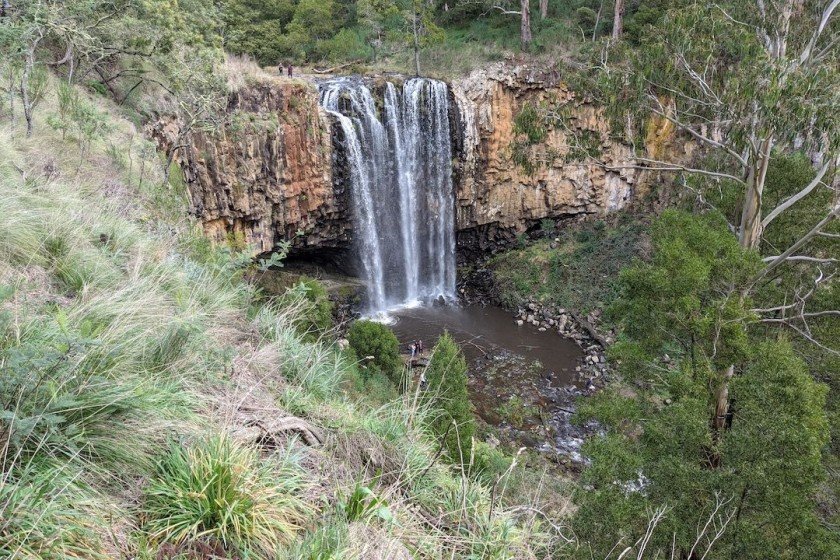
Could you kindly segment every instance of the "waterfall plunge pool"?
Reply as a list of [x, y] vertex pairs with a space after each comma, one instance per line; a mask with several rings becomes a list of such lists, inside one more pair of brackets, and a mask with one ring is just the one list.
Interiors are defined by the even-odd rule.
[[422, 340], [429, 356], [434, 343], [444, 330], [449, 332], [464, 352], [468, 365], [468, 388], [477, 415], [483, 422], [496, 429], [501, 439], [516, 446], [523, 445], [543, 451], [558, 453], [576, 461], [581, 461], [579, 449], [586, 431], [569, 423], [576, 399], [584, 390], [576, 371], [584, 352], [571, 340], [549, 330], [541, 332], [531, 324], [517, 325], [511, 313], [499, 307], [474, 305], [454, 305], [436, 306], [422, 305], [394, 309], [389, 314], [391, 327], [397, 335], [403, 353], [412, 341]]

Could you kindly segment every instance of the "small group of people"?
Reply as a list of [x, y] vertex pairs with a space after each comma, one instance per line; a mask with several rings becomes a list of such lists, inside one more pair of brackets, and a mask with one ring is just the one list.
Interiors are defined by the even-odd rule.
[[412, 360], [417, 356], [421, 356], [425, 350], [422, 339], [421, 340], [413, 341], [408, 345], [408, 347]]
[[284, 72], [284, 67], [288, 78], [293, 77], [293, 66], [291, 62], [284, 63], [282, 61], [278, 66], [278, 71], [280, 76], [282, 76]]

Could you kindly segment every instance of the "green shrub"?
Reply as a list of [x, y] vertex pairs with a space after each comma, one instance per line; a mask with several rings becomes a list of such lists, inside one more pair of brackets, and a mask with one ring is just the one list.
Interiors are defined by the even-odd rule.
[[444, 332], [433, 349], [432, 356], [425, 373], [427, 387], [424, 393], [424, 399], [430, 408], [428, 427], [437, 438], [446, 438], [443, 442], [447, 455], [452, 462], [468, 461], [470, 456], [474, 424], [467, 386], [467, 367], [465, 359], [460, 349], [448, 332]]
[[363, 365], [368, 369], [370, 374], [377, 372], [383, 373], [395, 384], [399, 385], [401, 381], [403, 365], [399, 352], [399, 343], [393, 332], [386, 326], [376, 322], [364, 320], [358, 320], [350, 328], [347, 336], [350, 346], [354, 351]]
[[254, 553], [273, 557], [278, 546], [290, 542], [309, 513], [309, 508], [300, 496], [304, 484], [300, 468], [287, 451], [266, 461], [255, 449], [238, 444], [223, 436], [213, 436], [185, 447], [175, 443], [157, 465], [156, 473], [144, 491], [144, 512], [149, 519], [145, 528], [154, 542], [180, 544], [203, 541], [213, 545], [221, 544], [225, 549], [246, 557]]
[[472, 474], [478, 479], [487, 483], [494, 483], [511, 465], [512, 459], [496, 448], [484, 442], [476, 440], [473, 446], [473, 458]]
[[525, 103], [514, 119], [514, 133], [526, 135], [529, 146], [544, 141], [548, 131], [545, 120], [539, 109], [530, 103]]
[[315, 279], [303, 277], [296, 287], [304, 294], [306, 301], [310, 304], [303, 314], [305, 320], [308, 324], [308, 333], [320, 335], [327, 332], [333, 326], [333, 320], [332, 316], [333, 306], [326, 289], [322, 283]]

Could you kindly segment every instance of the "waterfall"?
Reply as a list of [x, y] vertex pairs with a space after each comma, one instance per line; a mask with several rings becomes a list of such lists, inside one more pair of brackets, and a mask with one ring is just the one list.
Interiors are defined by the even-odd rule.
[[449, 94], [446, 84], [437, 80], [414, 78], [406, 81], [400, 90], [391, 81], [385, 84], [380, 110], [369, 88], [359, 78], [337, 78], [320, 84], [320, 104], [338, 120], [344, 139], [344, 153], [349, 167], [360, 271], [367, 286], [369, 313], [376, 314], [400, 304], [442, 297], [453, 300], [455, 293], [455, 234], [449, 117]]

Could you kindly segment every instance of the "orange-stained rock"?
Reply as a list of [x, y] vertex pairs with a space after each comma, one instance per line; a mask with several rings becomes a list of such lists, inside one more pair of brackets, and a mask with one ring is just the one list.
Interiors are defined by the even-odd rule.
[[[332, 182], [332, 147], [329, 118], [319, 110], [317, 90], [314, 85], [295, 80], [267, 79], [246, 86], [232, 95], [229, 101], [230, 122], [216, 133], [192, 132], [186, 149], [179, 150], [177, 160], [181, 166], [191, 199], [192, 211], [202, 222], [210, 239], [248, 247], [256, 254], [270, 251], [281, 241], [290, 240], [295, 248], [320, 247], [343, 247], [348, 244], [349, 206], [342, 191], [334, 189]], [[163, 119], [151, 127], [151, 134], [162, 148], [173, 143], [178, 133], [177, 123]]]
[[[630, 146], [613, 140], [603, 110], [569, 89], [554, 72], [497, 63], [450, 83], [453, 101], [455, 202], [459, 244], [485, 247], [536, 225], [541, 219], [583, 215], [601, 216], [625, 208], [645, 195], [651, 183], [664, 179], [654, 172], [639, 170]], [[192, 208], [210, 238], [249, 248], [255, 254], [271, 251], [282, 240], [292, 241], [294, 250], [349, 249], [352, 239], [352, 215], [349, 185], [333, 142], [340, 142], [329, 116], [319, 107], [316, 85], [300, 80], [262, 78], [232, 94], [229, 102], [230, 122], [218, 133], [193, 132], [178, 157], [191, 198]], [[668, 121], [651, 121], [640, 143], [656, 158], [688, 159], [693, 146], [677, 138]], [[538, 108], [544, 119], [545, 137], [531, 144], [516, 128], [517, 115], [528, 105]], [[175, 143], [179, 131], [173, 119], [162, 119], [148, 128], [162, 149]]]
[[[639, 176], [630, 166], [634, 163], [629, 147], [610, 140], [608, 124], [601, 111], [580, 99], [551, 73], [539, 74], [525, 67], [512, 69], [500, 63], [474, 72], [466, 78], [454, 81], [452, 87], [460, 111], [464, 140], [461, 180], [458, 190], [458, 228], [465, 229], [489, 224], [521, 231], [538, 219], [575, 214], [603, 214], [623, 208], [631, 202]], [[515, 127], [516, 117], [528, 104], [543, 115], [549, 107], [552, 112], [542, 123], [546, 132], [543, 140], [530, 145], [525, 134], [517, 134]], [[582, 147], [574, 148], [583, 135], [594, 158], [581, 157]], [[518, 159], [513, 156], [518, 148]]]

